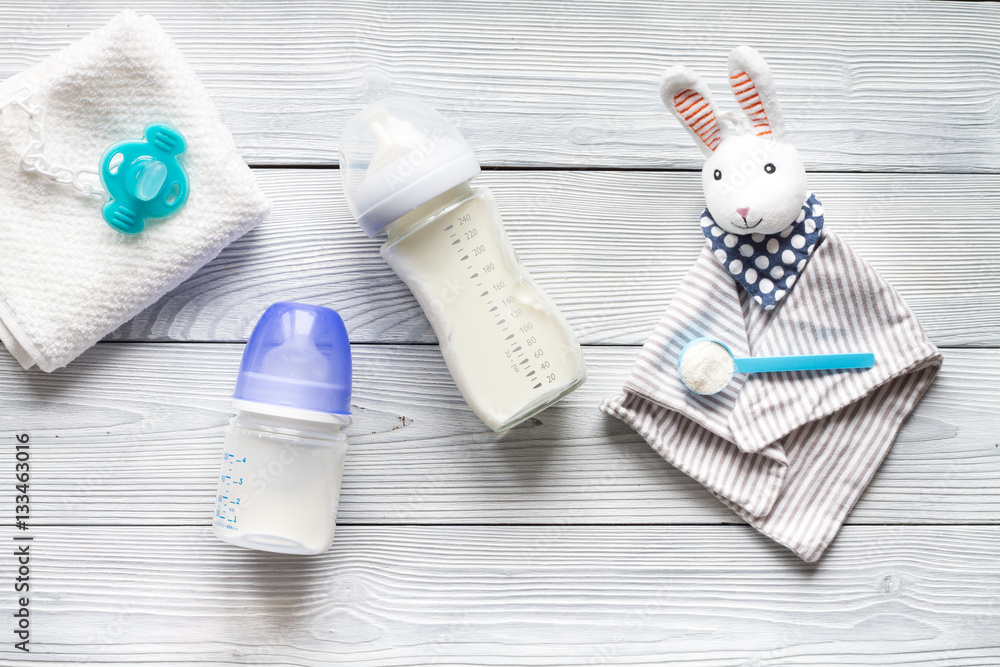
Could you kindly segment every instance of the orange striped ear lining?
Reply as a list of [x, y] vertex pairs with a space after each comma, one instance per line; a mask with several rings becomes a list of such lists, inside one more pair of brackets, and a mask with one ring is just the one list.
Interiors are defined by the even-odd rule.
[[721, 133], [717, 124], [715, 114], [711, 106], [700, 93], [691, 89], [686, 89], [675, 94], [673, 100], [674, 108], [690, 129], [699, 137], [701, 141], [713, 151], [721, 140]]
[[763, 103], [750, 76], [744, 70], [731, 74], [730, 81], [733, 93], [740, 106], [750, 119], [753, 124], [756, 135], [760, 137], [771, 138], [772, 132]]

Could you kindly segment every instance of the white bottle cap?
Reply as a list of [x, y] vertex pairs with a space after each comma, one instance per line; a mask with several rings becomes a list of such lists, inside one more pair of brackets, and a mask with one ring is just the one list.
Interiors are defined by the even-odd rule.
[[462, 136], [440, 113], [415, 99], [402, 97], [389, 97], [373, 103], [351, 119], [343, 131], [340, 147], [340, 166], [345, 194], [352, 213], [368, 236], [373, 237], [391, 223], [424, 203], [454, 187], [479, 175], [480, 167], [471, 149]]

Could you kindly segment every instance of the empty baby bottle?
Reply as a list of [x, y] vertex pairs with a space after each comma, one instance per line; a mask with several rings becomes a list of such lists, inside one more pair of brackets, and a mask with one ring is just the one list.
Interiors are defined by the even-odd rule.
[[340, 316], [329, 308], [281, 301], [270, 306], [256, 324], [244, 351], [234, 394], [235, 415], [226, 431], [214, 522], [215, 535], [236, 546], [289, 554], [317, 554], [326, 551], [332, 543], [347, 442], [340, 429], [350, 423], [351, 359], [347, 330]]
[[543, 410], [579, 386], [587, 378], [581, 348], [568, 323], [518, 259], [506, 235], [495, 201], [489, 190], [472, 187], [468, 181], [480, 174], [480, 167], [467, 142], [442, 115], [420, 102], [409, 98], [385, 98], [365, 108], [348, 123], [341, 140], [340, 158], [345, 194], [358, 223], [369, 236], [388, 233], [380, 253], [411, 290], [427, 316], [437, 336], [443, 357], [462, 395], [478, 417], [492, 429], [500, 432]]

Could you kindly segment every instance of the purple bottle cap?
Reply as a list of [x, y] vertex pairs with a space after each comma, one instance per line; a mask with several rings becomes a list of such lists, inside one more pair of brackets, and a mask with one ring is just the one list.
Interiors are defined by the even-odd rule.
[[234, 394], [235, 400], [306, 411], [349, 416], [352, 376], [351, 354], [347, 330], [342, 319], [337, 312], [329, 308], [293, 302], [278, 302], [268, 308], [257, 323], [245, 348]]

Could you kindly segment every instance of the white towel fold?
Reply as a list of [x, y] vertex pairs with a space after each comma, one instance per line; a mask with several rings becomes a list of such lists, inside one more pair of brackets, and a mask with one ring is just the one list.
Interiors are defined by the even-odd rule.
[[187, 203], [173, 217], [150, 221], [142, 233], [127, 237], [110, 228], [102, 218], [100, 200], [21, 168], [18, 157], [28, 142], [28, 116], [17, 108], [6, 109], [0, 129], [0, 340], [26, 369], [36, 364], [45, 372], [60, 368], [186, 279], [233, 241], [265, 218], [271, 209], [205, 90], [176, 47], [154, 19], [125, 11], [105, 27], [0, 84], [0, 105], [26, 87], [32, 92], [30, 103], [45, 108], [46, 160], [69, 165], [97, 167], [105, 148], [118, 141], [141, 138], [148, 122], [164, 122], [182, 131], [188, 147], [180, 159], [191, 184]]
[[[642, 350], [622, 394], [607, 399], [600, 408], [630, 424], [666, 460], [702, 484], [757, 529], [809, 562], [820, 558], [888, 452], [901, 425], [936, 376], [943, 359], [898, 293], [832, 232], [827, 232], [793, 290], [773, 312], [757, 307], [706, 247], [674, 296], [668, 310]], [[865, 371], [821, 371], [737, 376], [724, 391], [714, 396], [699, 396], [685, 389], [676, 366], [681, 347], [700, 335], [725, 341], [736, 357], [874, 352], [876, 367]]]

